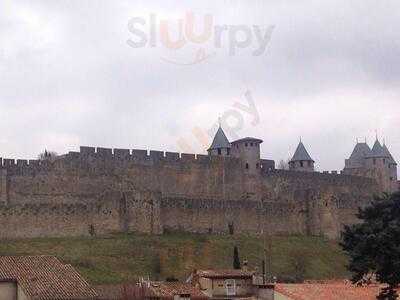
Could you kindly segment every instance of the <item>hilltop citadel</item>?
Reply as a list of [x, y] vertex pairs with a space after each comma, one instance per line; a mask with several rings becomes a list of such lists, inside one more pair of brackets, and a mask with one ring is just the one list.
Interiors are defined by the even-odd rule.
[[276, 170], [274, 161], [260, 158], [261, 139], [249, 137], [230, 142], [219, 127], [207, 155], [199, 155], [156, 151], [81, 147], [79, 152], [71, 152], [51, 161], [1, 159], [0, 180], [0, 238], [94, 235], [115, 232], [134, 231], [155, 234], [171, 231], [183, 231], [199, 233], [234, 234], [241, 233], [258, 234], [265, 232], [280, 234], [322, 235], [332, 238], [338, 238], [342, 225], [356, 222], [355, 213], [358, 207], [367, 204], [375, 193], [398, 191], [397, 164], [386, 145], [381, 145], [377, 139], [372, 149], [365, 143], [357, 143], [342, 172], [315, 172], [315, 163], [301, 141], [289, 165], [289, 170]]

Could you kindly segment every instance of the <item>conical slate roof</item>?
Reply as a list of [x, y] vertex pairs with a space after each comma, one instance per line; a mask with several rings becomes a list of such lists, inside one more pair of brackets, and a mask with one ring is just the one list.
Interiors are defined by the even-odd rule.
[[230, 143], [221, 127], [219, 127], [213, 140], [212, 144], [209, 149], [210, 150], [212, 150], [222, 148], [231, 148], [231, 147]]
[[389, 158], [391, 164], [396, 164], [397, 166], [397, 164], [389, 150], [387, 146], [385, 145], [387, 144], [383, 144], [383, 149], [385, 156]]
[[367, 143], [357, 143], [350, 157], [350, 160], [360, 160], [370, 156], [371, 154], [371, 150]]
[[314, 161], [308, 153], [303, 143], [300, 140], [300, 142], [292, 159], [291, 160], [292, 162], [297, 161]]
[[387, 155], [385, 153], [384, 149], [380, 143], [378, 139], [377, 139], [373, 147], [370, 155], [368, 156], [371, 157], [377, 157], [375, 158], [387, 157]]

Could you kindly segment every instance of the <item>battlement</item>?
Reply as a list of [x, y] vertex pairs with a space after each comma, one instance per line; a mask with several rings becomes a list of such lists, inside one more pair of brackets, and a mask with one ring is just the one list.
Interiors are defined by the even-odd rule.
[[137, 231], [147, 233], [159, 233], [170, 230], [182, 230], [190, 232], [226, 233], [231, 232], [255, 234], [268, 230], [272, 233], [307, 234], [323, 234], [335, 238], [339, 236], [341, 224], [352, 224], [358, 207], [368, 202], [379, 189], [375, 180], [332, 172], [303, 172], [276, 170], [274, 161], [263, 159], [252, 164], [253, 172], [246, 169], [243, 158], [139, 149], [116, 149], [84, 146], [75, 151], [48, 160], [0, 159], [0, 213], [5, 220], [0, 232], [0, 238], [51, 236], [69, 236], [88, 235], [93, 230], [98, 233]]
[[373, 179], [358, 176], [343, 174], [341, 171], [340, 175], [337, 171], [333, 171], [315, 172], [300, 172], [285, 170], [273, 170], [262, 173], [264, 177], [273, 177], [286, 178], [292, 180], [292, 182], [300, 181], [303, 186], [305, 181], [310, 182], [310, 184], [317, 186], [322, 184], [339, 185], [352, 185], [360, 187], [377, 187], [377, 182]]
[[342, 171], [333, 170], [331, 171], [326, 171], [318, 172], [316, 173], [329, 174], [337, 175], [340, 174], [344, 174], [344, 172]]
[[38, 166], [41, 164], [45, 165], [48, 162], [42, 162], [38, 160], [34, 160], [18, 159], [6, 159], [0, 158], [0, 168], [4, 168], [23, 167], [34, 166]]
[[[58, 173], [62, 173], [66, 171], [73, 172], [81, 172], [81, 174], [121, 174], [136, 165], [146, 167], [169, 166], [176, 169], [189, 168], [196, 165], [200, 169], [218, 165], [222, 163], [231, 170], [240, 168], [239, 158], [219, 156], [211, 156], [200, 154], [181, 153], [155, 150], [107, 148], [82, 146], [79, 151], [72, 151], [53, 160], [0, 159], [0, 167], [7, 170], [7, 175], [34, 176], [37, 174], [46, 174], [51, 171]], [[300, 185], [306, 181], [308, 185], [312, 185], [321, 186], [325, 184], [332, 184], [336, 186], [340, 185], [353, 184], [359, 187], [368, 185], [375, 186], [376, 180], [356, 176], [343, 174], [343, 172], [332, 171], [316, 172], [301, 172], [281, 170], [275, 170], [274, 161], [262, 159], [260, 171], [263, 177], [270, 178], [276, 176], [280, 178], [287, 178], [292, 180]]]
[[231, 158], [215, 157], [211, 157], [207, 155], [201, 154], [194, 154], [173, 152], [154, 150], [132, 149], [114, 149], [108, 148], [94, 147], [80, 146], [80, 152], [70, 152], [67, 156], [78, 158], [89, 158], [87, 157], [96, 158], [100, 158], [114, 160], [127, 160], [146, 163], [147, 162], [156, 162], [160, 161], [169, 162], [186, 162], [190, 163], [203, 162], [201, 163], [218, 160], [229, 159]]
[[72, 151], [66, 154], [59, 156], [53, 160], [32, 160], [0, 158], [0, 168], [6, 169], [10, 175], [16, 174], [20, 175], [31, 174], [48, 171], [54, 169], [58, 169], [75, 168], [91, 166], [97, 166], [101, 169], [108, 168], [108, 169], [116, 167], [121, 168], [128, 168], [133, 165], [137, 165], [152, 166], [160, 164], [171, 164], [182, 167], [194, 164], [206, 166], [218, 162], [225, 162], [236, 161], [238, 158], [228, 157], [224, 157], [210, 156], [202, 154], [196, 154], [172, 152], [167, 152], [156, 150], [130, 149], [113, 149], [109, 148], [81, 146], [79, 151]]
[[80, 152], [71, 152], [66, 155], [77, 155], [81, 157], [87, 157], [104, 158], [115, 159], [122, 160], [120, 159], [139, 161], [176, 161], [195, 162], [198, 160], [205, 161], [209, 161], [210, 157], [207, 155], [196, 154], [192, 154], [154, 150], [132, 149], [114, 149], [108, 148], [80, 146]]

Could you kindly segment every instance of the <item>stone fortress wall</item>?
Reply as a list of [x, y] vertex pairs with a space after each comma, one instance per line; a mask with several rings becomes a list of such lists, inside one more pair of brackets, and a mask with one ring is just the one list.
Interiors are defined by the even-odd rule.
[[374, 179], [338, 174], [306, 173], [274, 170], [269, 160], [261, 160], [260, 169], [256, 172], [246, 169], [242, 160], [237, 158], [155, 151], [81, 147], [80, 152], [71, 152], [58, 158], [54, 161], [18, 160], [2, 159], [0, 166], [0, 238], [7, 238], [90, 235], [132, 231], [155, 234], [178, 230], [200, 233], [240, 233], [259, 234], [264, 231], [275, 234], [325, 235], [331, 238], [338, 238], [342, 225], [356, 222], [355, 213], [358, 207], [366, 204], [381, 189]]

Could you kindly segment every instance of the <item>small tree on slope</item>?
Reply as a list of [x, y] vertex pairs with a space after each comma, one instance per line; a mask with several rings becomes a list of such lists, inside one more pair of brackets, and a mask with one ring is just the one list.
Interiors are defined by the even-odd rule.
[[237, 246], [234, 247], [233, 264], [233, 268], [236, 269], [241, 269], [240, 258], [239, 259], [239, 254]]
[[350, 260], [348, 268], [353, 274], [352, 283], [358, 283], [362, 281], [364, 277], [371, 273], [375, 274], [378, 282], [387, 285], [376, 299], [399, 299], [396, 290], [399, 286], [400, 282], [400, 193], [396, 193], [391, 195], [385, 195], [382, 197], [376, 197], [370, 206], [359, 210], [357, 216], [362, 222], [355, 225], [345, 227], [342, 233], [342, 238], [341, 247], [349, 254]]

